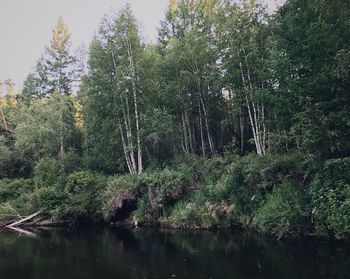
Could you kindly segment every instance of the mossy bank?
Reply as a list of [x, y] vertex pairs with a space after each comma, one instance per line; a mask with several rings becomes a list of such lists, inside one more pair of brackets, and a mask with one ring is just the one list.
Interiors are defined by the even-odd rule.
[[[173, 228], [198, 229], [226, 228], [237, 225], [252, 228], [269, 233], [279, 238], [283, 237], [313, 235], [334, 238], [347, 238], [350, 231], [350, 193], [347, 189], [350, 181], [350, 158], [330, 160], [320, 164], [311, 157], [296, 152], [281, 156], [275, 155], [258, 156], [253, 154], [245, 157], [231, 156], [204, 159], [197, 157], [183, 157], [170, 168], [149, 170], [140, 175], [106, 176], [90, 171], [71, 168], [71, 159], [42, 159], [36, 165], [33, 177], [28, 179], [0, 179], [0, 203], [10, 205], [23, 215], [39, 210], [48, 218], [54, 221], [64, 221], [68, 224], [78, 224], [82, 222], [103, 222], [110, 224], [159, 225]], [[1, 210], [3, 220], [10, 213], [4, 206]]]

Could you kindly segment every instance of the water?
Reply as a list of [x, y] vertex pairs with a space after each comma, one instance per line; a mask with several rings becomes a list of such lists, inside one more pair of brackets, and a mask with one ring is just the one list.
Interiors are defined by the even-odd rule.
[[344, 244], [309, 241], [278, 241], [251, 233], [237, 232], [185, 232], [177, 231], [173, 232], [142, 229], [134, 230], [125, 230], [104, 228], [92, 229], [67, 230], [59, 229], [36, 232], [36, 237], [31, 237], [8, 231], [0, 231], [0, 278], [9, 279], [71, 279], [85, 279], [96, 278], [103, 279], [114, 278], [118, 279], [129, 278], [137, 279], [146, 278], [216, 278], [220, 279], [227, 278], [241, 279], [246, 278], [268, 279], [281, 278], [301, 279], [306, 278], [350, 278], [350, 247]]

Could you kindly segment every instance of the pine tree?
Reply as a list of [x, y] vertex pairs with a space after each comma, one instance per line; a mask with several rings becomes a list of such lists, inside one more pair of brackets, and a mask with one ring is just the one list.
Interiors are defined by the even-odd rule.
[[53, 32], [53, 36], [50, 42], [50, 47], [46, 47], [46, 56], [44, 61], [45, 65], [45, 69], [47, 73], [48, 77], [48, 93], [52, 93], [57, 92], [63, 95], [69, 95], [71, 92], [72, 84], [75, 79], [75, 72], [74, 65], [75, 59], [70, 53], [70, 35], [67, 27], [64, 22], [62, 17], [60, 17]]

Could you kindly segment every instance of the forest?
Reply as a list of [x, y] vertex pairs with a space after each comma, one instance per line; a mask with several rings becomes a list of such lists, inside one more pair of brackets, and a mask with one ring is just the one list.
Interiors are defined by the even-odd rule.
[[13, 219], [13, 215], [25, 216], [38, 212], [49, 221], [73, 225], [85, 223], [129, 224], [137, 226], [155, 225], [180, 229], [207, 229], [243, 227], [281, 237], [310, 236], [345, 239], [350, 235], [350, 1], [288, 0], [273, 12], [256, 0], [170, 0], [168, 9], [158, 28], [157, 42], [145, 42], [130, 5], [103, 17], [88, 49], [72, 50], [69, 28], [61, 16], [54, 27], [52, 37], [38, 59], [34, 70], [27, 77], [19, 94], [15, 93], [10, 79], [3, 83], [0, 104], [0, 224]]

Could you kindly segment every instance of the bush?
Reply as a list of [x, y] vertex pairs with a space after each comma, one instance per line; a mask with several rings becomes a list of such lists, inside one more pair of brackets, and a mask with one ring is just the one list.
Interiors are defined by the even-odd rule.
[[109, 219], [111, 212], [113, 212], [112, 208], [112, 200], [121, 192], [125, 191], [129, 192], [138, 196], [138, 192], [143, 184], [145, 179], [145, 174], [140, 175], [136, 174], [134, 175], [126, 175], [109, 177], [107, 180], [107, 186], [101, 196], [102, 210], [103, 215], [105, 219]]
[[233, 159], [231, 164], [227, 167], [225, 172], [213, 187], [209, 189], [211, 194], [210, 200], [218, 202], [224, 199], [234, 206], [233, 218], [235, 222], [239, 223], [246, 226], [252, 222], [256, 212], [261, 207], [266, 197], [272, 192], [274, 188], [278, 187], [282, 184], [287, 183], [306, 187], [313, 175], [314, 169], [313, 164], [313, 160], [303, 154], [297, 153], [291, 153], [280, 156], [270, 154], [259, 156], [255, 154], [251, 154], [244, 157], [237, 157]]
[[241, 166], [243, 171], [245, 185], [249, 188], [258, 190], [263, 192], [269, 192], [276, 186], [287, 181], [294, 184], [299, 185], [307, 184], [307, 182], [311, 180], [314, 170], [314, 162], [313, 158], [300, 153], [294, 152], [296, 153], [289, 153], [282, 155], [275, 155], [269, 154], [260, 156], [252, 154], [242, 158]]
[[38, 188], [32, 193], [31, 198], [31, 202], [33, 207], [37, 210], [41, 210], [42, 213], [51, 217], [55, 220], [61, 220], [65, 214], [64, 209], [67, 197], [63, 191], [54, 186], [50, 186], [48, 187], [44, 187]]
[[177, 200], [182, 197], [182, 196], [189, 186], [189, 182], [185, 174], [173, 170], [165, 169], [164, 170], [157, 172], [148, 173], [145, 177], [144, 182], [150, 189], [155, 197], [156, 200], [163, 205], [170, 203]]
[[101, 194], [104, 190], [106, 186], [106, 177], [98, 174], [87, 171], [80, 171], [68, 175], [65, 185], [59, 185], [55, 184], [50, 186], [37, 188], [32, 195], [32, 202], [34, 207], [41, 210], [45, 214], [49, 215], [56, 220], [63, 220], [75, 221], [80, 218], [89, 219], [96, 219], [101, 218]]
[[348, 236], [350, 232], [350, 158], [335, 159], [326, 161], [322, 170], [317, 174], [315, 179], [312, 184], [311, 191], [313, 213], [313, 217], [316, 228], [319, 233], [328, 233], [328, 235], [337, 237], [338, 238]]
[[58, 158], [51, 158], [45, 157], [40, 159], [36, 164], [34, 168], [34, 179], [36, 187], [48, 187], [53, 185], [60, 186], [63, 188], [66, 182], [66, 177], [71, 173], [76, 172], [81, 170], [81, 161], [78, 155], [73, 151], [68, 151], [62, 156]]
[[156, 221], [153, 215], [152, 208], [147, 198], [144, 197], [139, 200], [137, 204], [137, 209], [133, 212], [133, 216], [139, 221], [144, 222], [149, 222]]
[[204, 182], [209, 183], [214, 182], [220, 178], [222, 174], [224, 174], [228, 166], [233, 162], [239, 160], [238, 156], [223, 157], [221, 156], [215, 156], [209, 159], [198, 156], [192, 155], [186, 155], [178, 158], [173, 168], [175, 170], [181, 173], [189, 179], [197, 182]]
[[63, 189], [65, 182], [65, 175], [62, 163], [58, 159], [50, 158], [41, 158], [36, 164], [34, 168], [34, 178], [35, 186], [39, 188], [43, 187], [47, 188], [52, 186], [59, 187]]
[[21, 196], [21, 195], [25, 195], [33, 191], [33, 181], [30, 179], [3, 179], [1, 180], [0, 181], [0, 203], [3, 203], [17, 198]]
[[1, 214], [13, 214], [14, 212], [10, 210], [6, 209], [8, 204], [13, 208], [19, 213], [23, 215], [30, 214], [34, 210], [30, 202], [30, 195], [34, 188], [32, 179], [4, 179], [0, 181], [0, 204], [2, 204], [6, 207], [1, 209]]
[[229, 227], [232, 220], [232, 213], [235, 207], [225, 201], [215, 203], [210, 201], [203, 193], [203, 189], [199, 189], [191, 194], [186, 198], [176, 203], [172, 209], [167, 220], [171, 222], [173, 226], [177, 227], [186, 228], [202, 228], [225, 227]]
[[97, 219], [101, 218], [102, 214], [101, 201], [101, 195], [104, 191], [106, 187], [106, 177], [102, 175], [95, 173], [87, 171], [81, 171], [73, 173], [68, 176], [67, 181], [65, 188], [65, 192], [67, 199], [65, 202], [65, 214], [69, 216], [74, 219], [83, 218], [88, 218]]
[[200, 204], [194, 202], [184, 200], [177, 203], [174, 207], [168, 219], [172, 224], [172, 226], [183, 228], [209, 228], [213, 226], [212, 221], [209, 214], [211, 214], [204, 208], [203, 204], [199, 205]]
[[272, 193], [268, 195], [265, 202], [263, 203], [262, 207], [257, 210], [254, 220], [254, 222], [261, 230], [269, 232], [279, 237], [283, 237], [290, 234], [294, 234], [302, 232], [305, 227], [308, 223], [308, 219], [309, 215], [306, 207], [305, 200], [302, 193], [293, 185], [289, 183], [285, 183], [274, 189]]
[[7, 166], [9, 163], [11, 156], [11, 152], [7, 144], [5, 137], [0, 135], [0, 178], [5, 177], [5, 176], [7, 173]]
[[26, 162], [22, 161], [17, 151], [13, 150], [12, 142], [4, 137], [0, 135], [0, 179], [7, 178], [27, 177], [30, 171], [30, 162]]
[[121, 190], [126, 190], [133, 194], [136, 198], [140, 200], [138, 204], [138, 211], [134, 213], [140, 217], [142, 211], [147, 212], [148, 216], [146, 219], [153, 219], [162, 212], [165, 208], [179, 199], [185, 194], [189, 187], [190, 183], [185, 174], [174, 170], [165, 169], [163, 170], [156, 171], [140, 174], [142, 175], [128, 175], [112, 177], [108, 181], [108, 185], [103, 197], [103, 211], [106, 216], [109, 214], [111, 201]]
[[83, 170], [82, 169], [82, 161], [80, 156], [73, 150], [70, 150], [67, 152], [61, 157], [59, 159], [61, 166], [66, 174], [75, 172]]

